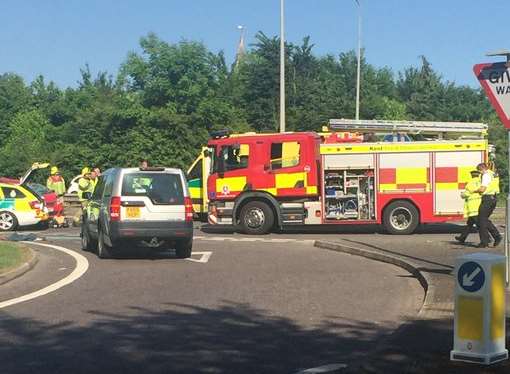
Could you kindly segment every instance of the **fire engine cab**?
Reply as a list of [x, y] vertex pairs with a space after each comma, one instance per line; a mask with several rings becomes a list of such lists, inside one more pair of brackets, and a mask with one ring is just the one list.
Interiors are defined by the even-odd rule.
[[329, 133], [302, 132], [273, 134], [251, 134], [231, 136], [225, 133], [219, 133], [209, 141], [207, 153], [210, 158], [210, 174], [207, 179], [207, 198], [209, 202], [208, 222], [212, 224], [236, 226], [248, 234], [264, 234], [275, 228], [298, 225], [382, 224], [391, 234], [408, 234], [413, 232], [419, 224], [443, 222], [462, 219], [463, 203], [460, 194], [477, 163], [488, 161], [487, 125], [471, 123], [371, 121], [330, 120]]

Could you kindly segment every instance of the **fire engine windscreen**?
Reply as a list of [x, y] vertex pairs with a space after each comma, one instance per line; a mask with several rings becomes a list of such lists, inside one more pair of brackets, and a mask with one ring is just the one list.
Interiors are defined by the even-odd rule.
[[332, 170], [325, 170], [324, 178], [325, 180], [325, 220], [371, 220], [375, 219], [374, 171], [371, 169], [336, 169]]

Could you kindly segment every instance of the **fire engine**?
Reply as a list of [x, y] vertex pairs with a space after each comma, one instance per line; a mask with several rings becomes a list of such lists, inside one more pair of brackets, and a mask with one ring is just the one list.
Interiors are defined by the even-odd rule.
[[[382, 224], [390, 234], [410, 234], [421, 224], [462, 220], [463, 204], [460, 194], [477, 163], [489, 161], [489, 146], [486, 138], [488, 125], [477, 123], [330, 120], [329, 133], [302, 132], [270, 134], [245, 134], [232, 136], [225, 132], [216, 134], [190, 169], [190, 189], [199, 213], [203, 213], [207, 203], [209, 223], [219, 225], [233, 225], [248, 234], [265, 234], [273, 229], [299, 225], [347, 225]], [[206, 190], [203, 182], [207, 178]]]

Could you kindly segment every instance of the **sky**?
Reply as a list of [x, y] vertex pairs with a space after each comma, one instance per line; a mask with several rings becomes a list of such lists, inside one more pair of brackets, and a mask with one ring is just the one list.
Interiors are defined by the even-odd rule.
[[[214, 52], [224, 51], [229, 62], [233, 61], [239, 37], [238, 25], [246, 26], [247, 45], [254, 41], [254, 36], [259, 30], [270, 36], [279, 34], [280, 0], [69, 0], [1, 0], [0, 5], [0, 73], [15, 72], [30, 82], [39, 74], [63, 87], [75, 86], [80, 78], [80, 69], [89, 64], [92, 72], [105, 71], [115, 75], [129, 51], [139, 51], [139, 38], [152, 31], [167, 42], [177, 42], [183, 39], [201, 41]], [[479, 86], [471, 70], [475, 63], [498, 60], [484, 55], [487, 51], [510, 47], [508, 20], [510, 0], [475, 0], [360, 0], [362, 7], [362, 42], [367, 62], [379, 67], [388, 66], [396, 73], [407, 67], [420, 65], [419, 55], [424, 55], [445, 79], [462, 85]], [[357, 48], [357, 32], [358, 10], [355, 0], [286, 0], [286, 40], [297, 43], [309, 34], [316, 55], [337, 54]]]

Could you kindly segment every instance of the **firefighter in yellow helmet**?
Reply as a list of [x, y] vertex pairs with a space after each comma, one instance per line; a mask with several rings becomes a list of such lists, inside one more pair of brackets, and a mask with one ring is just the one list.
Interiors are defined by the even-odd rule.
[[60, 174], [59, 170], [56, 166], [52, 166], [50, 170], [50, 175], [47, 180], [47, 188], [52, 191], [57, 195], [57, 202], [56, 207], [54, 212], [55, 216], [54, 217], [57, 227], [63, 226], [65, 221], [63, 212], [64, 202], [64, 197], [66, 190], [66, 186], [64, 178]]
[[95, 183], [93, 179], [92, 171], [87, 167], [84, 167], [81, 172], [81, 176], [78, 182], [78, 197], [82, 207], [82, 210], [77, 212], [74, 217], [75, 224], [79, 223], [81, 219], [83, 212], [86, 208], [91, 195], [94, 191]]
[[59, 171], [57, 167], [53, 166], [50, 170], [50, 175], [47, 180], [47, 188], [51, 190], [56, 193], [59, 198], [63, 198], [64, 195], [66, 190], [65, 179], [61, 176]]
[[81, 177], [78, 182], [78, 195], [79, 199], [82, 204], [82, 207], [85, 207], [90, 196], [87, 196], [84, 194], [89, 193], [89, 194], [93, 193], [95, 185], [95, 179], [93, 173], [88, 167], [84, 167], [81, 173]]

